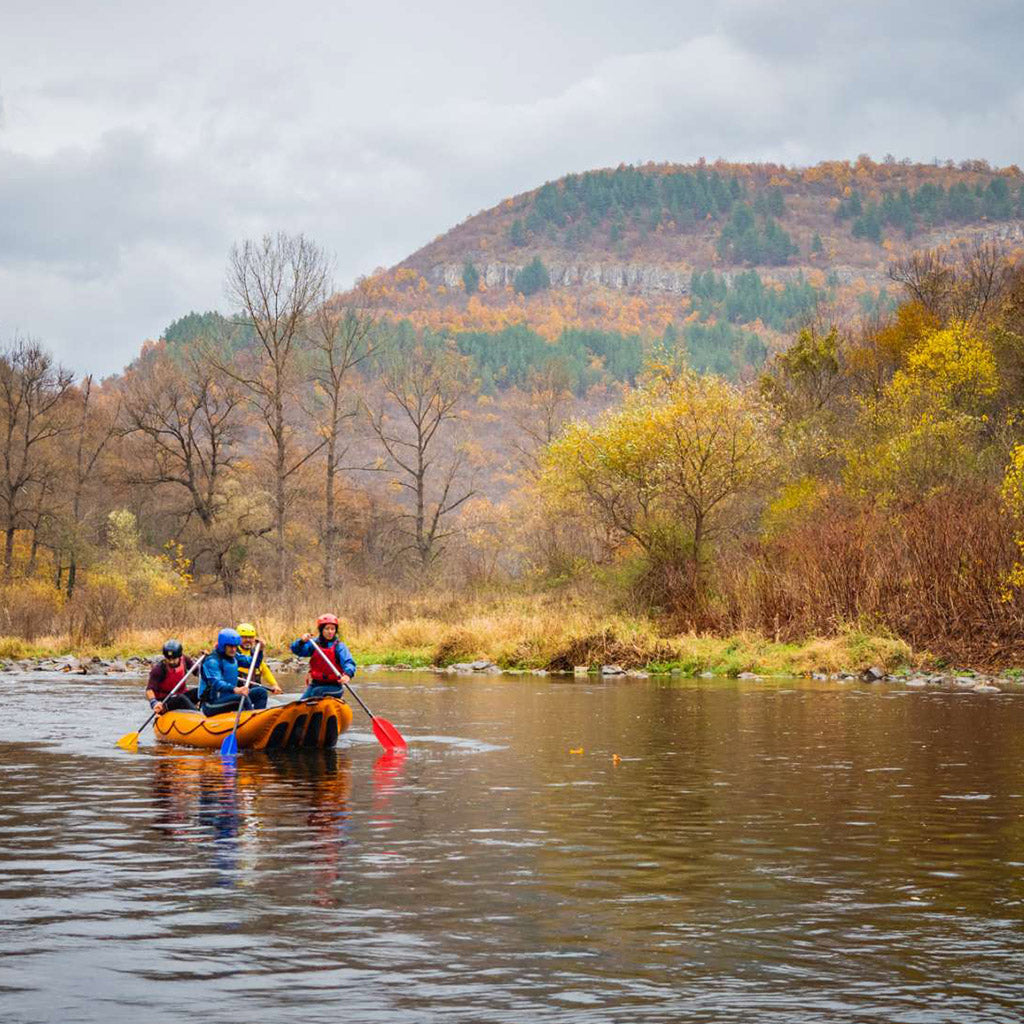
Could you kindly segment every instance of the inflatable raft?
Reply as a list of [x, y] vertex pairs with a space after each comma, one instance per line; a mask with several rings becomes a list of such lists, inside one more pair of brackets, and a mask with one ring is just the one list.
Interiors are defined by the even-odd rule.
[[[301, 747], [330, 748], [336, 745], [338, 737], [350, 727], [353, 715], [351, 708], [342, 700], [332, 697], [300, 700], [277, 707], [242, 712], [236, 737], [239, 749], [264, 750]], [[219, 749], [224, 739], [234, 728], [236, 711], [208, 717], [197, 711], [169, 711], [155, 718], [154, 729], [159, 741], [196, 747]]]

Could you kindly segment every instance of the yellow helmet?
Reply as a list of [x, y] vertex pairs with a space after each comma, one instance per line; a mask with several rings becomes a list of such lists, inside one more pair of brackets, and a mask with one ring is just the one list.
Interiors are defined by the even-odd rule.
[[255, 627], [253, 624], [246, 622], [238, 624], [237, 631], [242, 638], [255, 638], [257, 634]]

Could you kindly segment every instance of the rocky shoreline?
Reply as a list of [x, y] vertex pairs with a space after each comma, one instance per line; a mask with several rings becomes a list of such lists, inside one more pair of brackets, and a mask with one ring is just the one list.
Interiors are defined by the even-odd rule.
[[[952, 689], [984, 693], [997, 693], [1022, 690], [1024, 679], [1020, 674], [988, 674], [967, 669], [933, 672], [903, 670], [890, 674], [880, 667], [873, 666], [861, 672], [809, 673], [799, 676], [782, 676], [740, 671], [735, 677], [741, 680], [760, 681], [787, 678], [807, 678], [819, 681], [855, 682], [896, 684], [915, 689]], [[446, 676], [543, 676], [609, 679], [619, 677], [643, 679], [659, 676], [684, 677], [682, 670], [654, 671], [610, 664], [599, 666], [576, 666], [572, 673], [545, 669], [505, 669], [486, 659], [440, 666], [417, 666], [406, 664], [368, 664], [360, 667], [360, 673], [405, 672], [420, 672]], [[120, 659], [62, 657], [0, 660], [0, 673], [69, 673], [97, 677], [123, 675], [143, 677], [148, 673], [151, 661], [138, 656]], [[268, 666], [276, 673], [305, 673], [308, 664], [304, 659], [288, 658], [284, 659], [267, 659]], [[693, 678], [726, 678], [706, 670]]]

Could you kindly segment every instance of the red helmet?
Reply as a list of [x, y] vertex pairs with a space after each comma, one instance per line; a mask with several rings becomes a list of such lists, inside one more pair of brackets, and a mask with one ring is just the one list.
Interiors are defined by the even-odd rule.
[[338, 618], [332, 614], [324, 614], [319, 617], [316, 624], [319, 629], [328, 624], [332, 624], [337, 627], [339, 624]]

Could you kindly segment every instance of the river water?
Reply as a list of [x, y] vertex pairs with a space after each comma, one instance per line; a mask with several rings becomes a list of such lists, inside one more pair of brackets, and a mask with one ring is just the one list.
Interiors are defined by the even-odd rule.
[[146, 717], [139, 680], [34, 675], [0, 678], [0, 1018], [5, 1022], [343, 1022], [680, 1021], [798, 1024], [805, 1022], [1019, 1022], [1024, 992], [1024, 694], [979, 695], [861, 684], [684, 680], [600, 682], [535, 678], [399, 676], [359, 680], [363, 700], [398, 726], [411, 744], [405, 759], [383, 757], [361, 710], [336, 751], [242, 755], [231, 769], [216, 756], [157, 745], [148, 731], [134, 755], [113, 745]]

